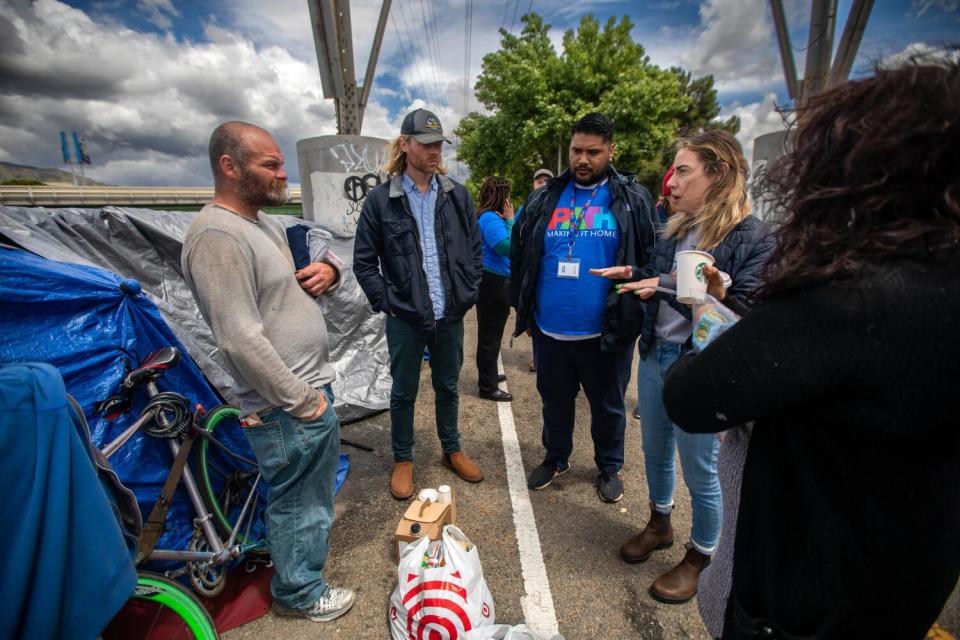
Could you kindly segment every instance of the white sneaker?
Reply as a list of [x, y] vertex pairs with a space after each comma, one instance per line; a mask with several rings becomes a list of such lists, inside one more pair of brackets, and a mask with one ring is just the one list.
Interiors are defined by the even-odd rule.
[[330, 586], [315, 604], [308, 609], [304, 610], [289, 609], [274, 601], [272, 608], [273, 613], [281, 616], [294, 617], [303, 617], [315, 622], [326, 622], [331, 621], [347, 613], [353, 606], [355, 599], [355, 593], [353, 589]]

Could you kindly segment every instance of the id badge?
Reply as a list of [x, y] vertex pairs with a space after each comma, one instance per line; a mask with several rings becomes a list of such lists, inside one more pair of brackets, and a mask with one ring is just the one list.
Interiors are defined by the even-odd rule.
[[580, 259], [578, 258], [569, 257], [558, 261], [558, 269], [557, 278], [578, 279], [579, 277], [580, 265]]

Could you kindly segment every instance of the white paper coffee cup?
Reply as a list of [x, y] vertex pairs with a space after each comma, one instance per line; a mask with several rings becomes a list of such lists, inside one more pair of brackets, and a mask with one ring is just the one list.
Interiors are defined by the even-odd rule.
[[440, 485], [438, 488], [438, 499], [439, 503], [444, 504], [450, 504], [452, 501], [452, 491], [450, 485]]
[[712, 266], [715, 261], [713, 256], [705, 252], [697, 250], [689, 250], [676, 252], [677, 272], [677, 301], [684, 304], [702, 303], [706, 300], [707, 280], [703, 271], [708, 266]]

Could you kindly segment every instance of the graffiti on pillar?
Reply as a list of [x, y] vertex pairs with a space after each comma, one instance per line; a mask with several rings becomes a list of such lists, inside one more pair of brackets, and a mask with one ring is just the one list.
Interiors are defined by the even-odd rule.
[[343, 187], [343, 193], [349, 204], [350, 209], [349, 215], [358, 217], [362, 209], [363, 201], [369, 191], [381, 183], [380, 175], [376, 173], [368, 173], [362, 176], [354, 175], [349, 175], [344, 182]]
[[344, 142], [329, 147], [328, 151], [335, 161], [341, 164], [345, 172], [352, 173], [375, 173], [386, 158], [387, 149], [371, 150], [369, 146], [365, 144], [359, 147], [351, 142]]
[[374, 148], [366, 144], [355, 144], [349, 141], [330, 146], [327, 151], [348, 175], [344, 180], [341, 192], [346, 201], [341, 224], [344, 229], [355, 229], [367, 193], [381, 183], [379, 168], [385, 161], [389, 149], [384, 147]]
[[369, 192], [383, 181], [379, 171], [389, 152], [389, 147], [385, 142], [371, 139], [369, 143], [361, 139], [337, 141], [318, 150], [321, 155], [310, 174], [310, 186], [312, 215], [314, 219], [322, 222], [346, 235], [352, 235], [355, 231], [364, 200]]

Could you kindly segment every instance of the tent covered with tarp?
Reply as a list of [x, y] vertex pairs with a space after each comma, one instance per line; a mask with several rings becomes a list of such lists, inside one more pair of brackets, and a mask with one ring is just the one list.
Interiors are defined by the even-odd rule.
[[[124, 278], [138, 280], [145, 296], [156, 305], [161, 316], [227, 403], [238, 404], [233, 391], [235, 383], [224, 368], [209, 328], [203, 319], [182, 276], [180, 265], [182, 241], [195, 213], [112, 207], [97, 209], [55, 209], [0, 206], [0, 239], [42, 257], [61, 262], [100, 267]], [[391, 381], [382, 314], [373, 313], [353, 274], [350, 258], [353, 251], [353, 238], [335, 234], [318, 223], [289, 216], [278, 216], [285, 224], [309, 226], [308, 240], [312, 257], [323, 257], [328, 250], [344, 261], [341, 284], [330, 294], [319, 297], [327, 325], [332, 363], [338, 375], [333, 385], [337, 413], [345, 423], [388, 408]]]
[[[160, 380], [160, 390], [175, 390], [208, 409], [233, 400], [233, 382], [222, 366], [212, 336], [180, 274], [179, 254], [182, 238], [194, 214], [127, 209], [39, 209], [0, 207], [0, 276], [0, 362], [47, 362], [60, 370], [69, 393], [76, 397], [88, 419], [95, 444], [102, 447], [135, 421], [148, 400], [145, 391], [134, 395], [131, 411], [110, 422], [95, 410], [99, 402], [116, 393], [125, 372], [161, 346], [176, 346], [191, 358], [184, 358]], [[372, 314], [348, 266], [340, 287], [317, 303], [324, 305], [337, 379], [334, 385], [338, 412], [345, 420], [355, 419], [388, 406], [389, 372], [382, 322]], [[173, 458], [166, 443], [140, 433], [110, 458], [120, 477], [135, 494], [145, 515], [158, 496]], [[184, 490], [179, 489], [157, 548], [186, 548], [193, 533], [192, 510]], [[348, 256], [353, 253], [349, 243], [321, 231], [308, 234], [310, 244]], [[233, 420], [220, 435], [230, 449], [252, 458], [252, 454], [238, 424]], [[346, 471], [343, 460], [338, 485]]]

